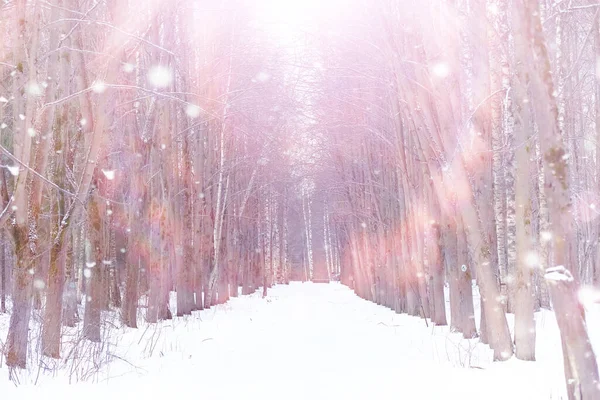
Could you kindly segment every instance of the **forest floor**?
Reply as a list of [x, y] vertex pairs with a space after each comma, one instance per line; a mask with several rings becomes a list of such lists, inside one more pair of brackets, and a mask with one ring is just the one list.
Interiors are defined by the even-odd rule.
[[[435, 327], [420, 318], [396, 314], [390, 310], [359, 298], [348, 288], [337, 283], [323, 284], [293, 282], [288, 286], [275, 286], [265, 299], [259, 293], [232, 299], [228, 303], [184, 317], [152, 325], [142, 324], [139, 329], [124, 328], [117, 325], [107, 330], [107, 343], [101, 350], [91, 347], [87, 350], [81, 340], [77, 345], [64, 345], [63, 354], [75, 348], [80, 354], [69, 361], [46, 366], [51, 361], [31, 355], [34, 366], [18, 374], [19, 386], [9, 380], [6, 365], [0, 366], [0, 394], [15, 394], [18, 398], [71, 399], [167, 398], [172, 395], [208, 399], [434, 399], [449, 398], [474, 399], [558, 399], [564, 396], [560, 342], [554, 315], [546, 310], [537, 314], [537, 362], [524, 362], [514, 359], [501, 363], [491, 363], [491, 349], [475, 340], [466, 340], [446, 327]], [[600, 339], [600, 314], [595, 311], [589, 320], [590, 336]], [[0, 314], [0, 339], [5, 340], [9, 316]], [[600, 341], [595, 340], [595, 351], [600, 354]], [[32, 333], [38, 329], [34, 317]]]

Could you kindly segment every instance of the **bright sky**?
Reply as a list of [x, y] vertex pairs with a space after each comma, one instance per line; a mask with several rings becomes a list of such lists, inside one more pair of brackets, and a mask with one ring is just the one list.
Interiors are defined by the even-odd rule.
[[261, 23], [265, 25], [266, 30], [272, 32], [273, 38], [279, 41], [283, 44], [291, 44], [302, 33], [316, 28], [316, 24], [322, 17], [326, 19], [334, 14], [336, 7], [342, 7], [343, 3], [339, 0], [263, 0], [258, 7], [260, 11]]

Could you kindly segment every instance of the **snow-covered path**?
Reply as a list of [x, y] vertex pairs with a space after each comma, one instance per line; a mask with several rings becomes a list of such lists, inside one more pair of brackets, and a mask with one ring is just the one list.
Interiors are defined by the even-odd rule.
[[[85, 383], [65, 386], [65, 377], [41, 379], [38, 387], [18, 387], [18, 396], [53, 398], [100, 398], [113, 400], [119, 398], [167, 398], [172, 395], [206, 399], [431, 399], [451, 398], [472, 399], [549, 399], [562, 384], [559, 371], [548, 374], [536, 363], [524, 363], [514, 360], [500, 364], [489, 364], [490, 353], [487, 348], [449, 333], [446, 327], [427, 326], [424, 320], [394, 313], [388, 309], [360, 299], [349, 289], [339, 284], [293, 283], [273, 288], [266, 299], [257, 294], [234, 299], [223, 305], [155, 326], [117, 332], [117, 345], [113, 351], [128, 362], [112, 362], [104, 374], [111, 377], [95, 384]], [[0, 387], [9, 389], [4, 381]]]

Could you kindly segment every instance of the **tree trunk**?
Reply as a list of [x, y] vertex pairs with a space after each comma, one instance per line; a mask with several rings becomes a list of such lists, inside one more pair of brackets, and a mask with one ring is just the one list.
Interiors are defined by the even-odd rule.
[[96, 198], [96, 194], [92, 194], [88, 210], [89, 220], [89, 246], [84, 274], [87, 278], [89, 284], [86, 292], [84, 320], [84, 337], [93, 342], [100, 342], [101, 338], [101, 311], [102, 307], [101, 298], [102, 283], [100, 279], [99, 266], [102, 261], [103, 251], [101, 241], [101, 230], [102, 226], [100, 212], [98, 204], [101, 200]]
[[26, 366], [29, 332], [29, 321], [31, 313], [32, 269], [33, 271], [32, 260], [28, 243], [28, 232], [26, 228], [17, 226], [15, 229], [15, 256], [17, 261], [14, 270], [14, 288], [12, 292], [13, 308], [10, 320], [8, 335], [6, 343], [6, 364], [10, 367], [14, 367], [25, 368]]
[[42, 350], [44, 355], [54, 358], [60, 358], [61, 332], [61, 328], [63, 304], [63, 292], [65, 279], [66, 255], [68, 246], [63, 246], [53, 245], [51, 251], [46, 300], [42, 331]]
[[5, 236], [4, 229], [0, 229], [0, 313], [6, 313], [6, 281], [7, 275], [6, 260], [7, 262], [6, 253], [6, 241]]

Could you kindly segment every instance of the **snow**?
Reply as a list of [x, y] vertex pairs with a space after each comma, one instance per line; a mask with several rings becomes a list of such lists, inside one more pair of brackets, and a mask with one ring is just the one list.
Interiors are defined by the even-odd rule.
[[27, 88], [26, 89], [28, 94], [32, 96], [37, 97], [41, 96], [43, 94], [43, 90], [42, 89], [38, 83], [34, 81], [32, 81], [27, 84]]
[[105, 92], [106, 90], [106, 85], [103, 81], [99, 80], [100, 81], [95, 81], [92, 86], [92, 90], [94, 93], [101, 94]]
[[103, 174], [107, 180], [114, 180], [116, 171], [115, 170], [111, 170], [103, 169], [101, 170]]
[[164, 88], [170, 85], [173, 80], [173, 72], [169, 68], [159, 65], [151, 67], [149, 71], [147, 76], [149, 83], [153, 86], [157, 88]]
[[[500, 363], [491, 363], [491, 350], [476, 339], [467, 340], [445, 327], [438, 327], [420, 318], [396, 314], [390, 310], [359, 298], [348, 288], [338, 283], [324, 284], [294, 282], [269, 289], [267, 298], [261, 298], [262, 289], [251, 295], [231, 299], [228, 303], [184, 317], [147, 325], [141, 316], [138, 330], [120, 327], [115, 311], [104, 314], [107, 321], [103, 348], [99, 350], [77, 337], [81, 327], [64, 329], [63, 358], [76, 348], [83, 363], [59, 363], [33, 355], [30, 364], [57, 366], [52, 373], [34, 367], [19, 373], [20, 387], [9, 382], [7, 366], [0, 367], [0, 393], [27, 398], [93, 399], [108, 398], [166, 398], [180, 392], [208, 399], [355, 399], [364, 398], [389, 399], [410, 398], [429, 399], [450, 398], [473, 399], [557, 399], [564, 395], [561, 352], [557, 326], [552, 311], [536, 312], [537, 336], [537, 362], [525, 362], [514, 359]], [[593, 338], [600, 336], [600, 311], [596, 308], [588, 311], [588, 327]], [[9, 315], [0, 315], [0, 332], [2, 340], [6, 337]], [[30, 336], [39, 335], [39, 312], [34, 311]], [[479, 323], [478, 289], [474, 286], [476, 319]], [[600, 352], [600, 342], [595, 338], [595, 350]], [[87, 382], [74, 382], [84, 376], [89, 377]], [[173, 310], [176, 304], [174, 294], [171, 300]], [[514, 319], [509, 315], [511, 328]], [[67, 387], [70, 378], [74, 383]]]
[[448, 64], [444, 62], [441, 62], [434, 64], [431, 69], [432, 74], [437, 77], [441, 78], [445, 78], [449, 76], [450, 72], [450, 68]]
[[194, 104], [188, 104], [186, 107], [186, 113], [188, 117], [192, 118], [196, 118], [200, 116], [201, 109], [200, 108], [200, 107]]
[[7, 168], [12, 176], [18, 176], [20, 169], [19, 165], [15, 165], [13, 166], [7, 166]]
[[564, 266], [560, 265], [552, 268], [548, 268], [544, 276], [547, 281], [555, 284], [560, 281], [569, 282], [575, 281], [572, 275]]

